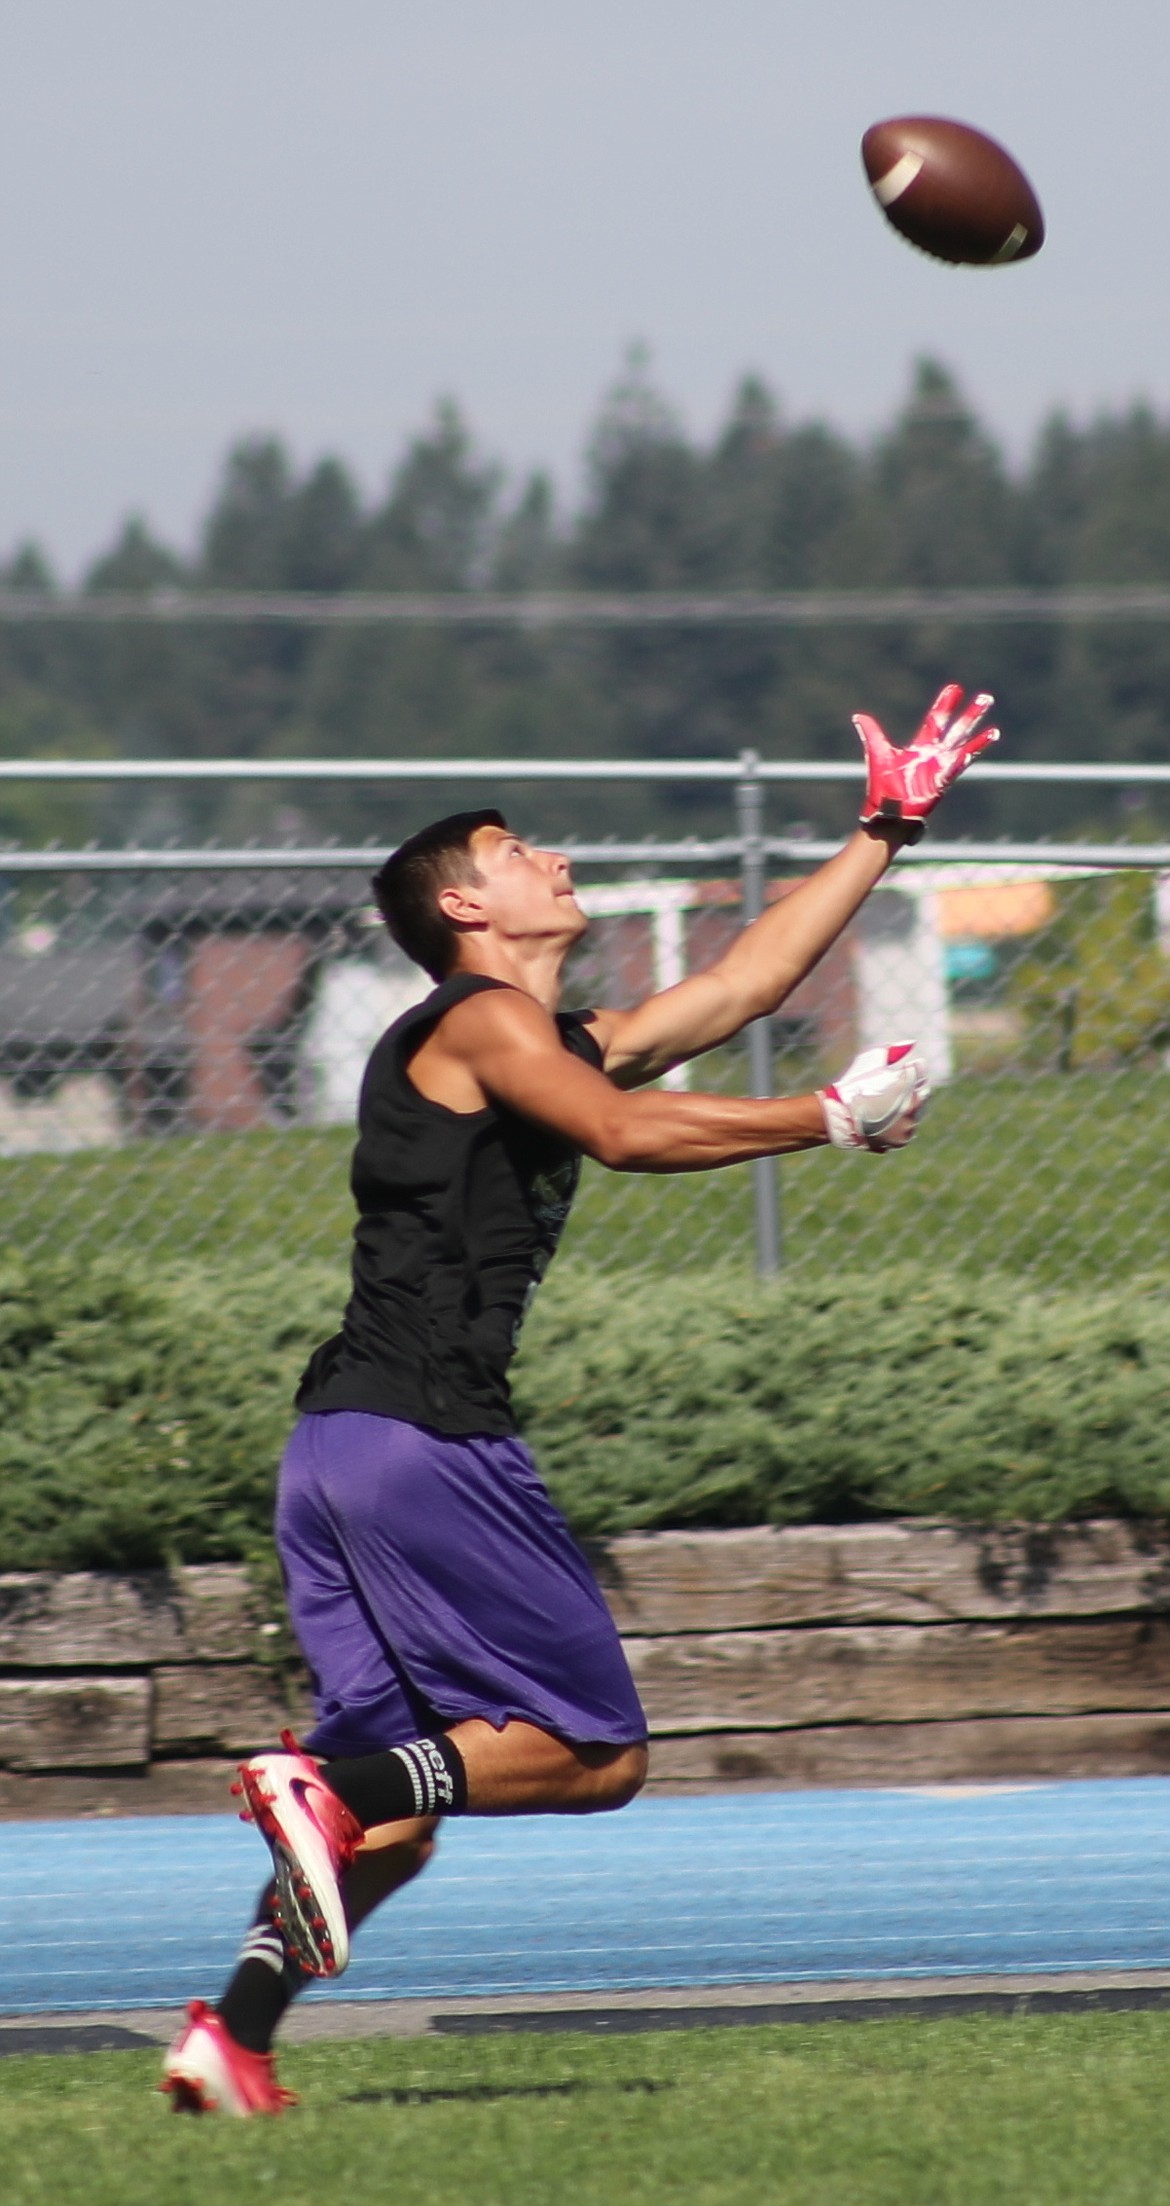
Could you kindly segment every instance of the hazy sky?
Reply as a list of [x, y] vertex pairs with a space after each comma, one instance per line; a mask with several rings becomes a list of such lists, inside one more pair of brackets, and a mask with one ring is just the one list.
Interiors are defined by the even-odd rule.
[[[458, 396], [483, 446], [516, 468], [545, 462], [572, 494], [586, 428], [631, 339], [650, 345], [655, 373], [693, 432], [710, 434], [743, 370], [767, 376], [794, 418], [820, 412], [853, 432], [889, 418], [916, 352], [941, 355], [1015, 454], [1057, 403], [1079, 416], [1144, 395], [1170, 408], [1170, 188], [1166, 124], [1170, 7], [1153, 0], [984, 0], [966, 8], [932, 0], [503, 0], [0, 0], [0, 551], [31, 532], [70, 573], [136, 508], [170, 539], [190, 543], [229, 440], [258, 427], [283, 432], [302, 461], [334, 449], [372, 492], [441, 392]], [[921, 258], [886, 229], [861, 178], [857, 140], [874, 118], [915, 110], [975, 120], [1008, 143], [1029, 171], [1048, 215], [1049, 241], [1037, 262], [997, 271], [952, 271]]]

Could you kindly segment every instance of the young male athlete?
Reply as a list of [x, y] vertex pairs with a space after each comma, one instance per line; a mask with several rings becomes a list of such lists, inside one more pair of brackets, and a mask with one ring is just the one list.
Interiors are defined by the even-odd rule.
[[561, 967], [585, 927], [565, 857], [527, 845], [494, 810], [459, 814], [413, 836], [385, 863], [373, 886], [390, 932], [438, 985], [375, 1046], [362, 1087], [352, 1181], [357, 1206], [352, 1291], [341, 1332], [313, 1354], [297, 1395], [301, 1416], [281, 1465], [276, 1526], [291, 1618], [313, 1679], [317, 1724], [307, 1741], [243, 1763], [238, 1787], [272, 1850], [273, 1872], [218, 2009], [196, 2002], [164, 2065], [163, 2085], [177, 2108], [245, 2115], [284, 2107], [269, 2048], [282, 2013], [308, 1977], [337, 1977], [347, 1964], [351, 1930], [428, 1862], [442, 1815], [593, 1811], [621, 1807], [639, 1791], [647, 1770], [646, 1722], [602, 1595], [515, 1432], [505, 1376], [524, 1311], [563, 1228], [584, 1153], [619, 1171], [687, 1172], [825, 1144], [882, 1151], [908, 1142], [929, 1089], [911, 1044], [866, 1052], [833, 1086], [791, 1099], [759, 1099], [645, 1089], [645, 1084], [777, 1009], [828, 948], [948, 786], [998, 731], [980, 726], [993, 700], [981, 694], [964, 710], [954, 685], [943, 691], [910, 746], [895, 750], [869, 717], [856, 718], [869, 769], [860, 826], [841, 851], [744, 930], [717, 964], [628, 1011], [558, 1012]]

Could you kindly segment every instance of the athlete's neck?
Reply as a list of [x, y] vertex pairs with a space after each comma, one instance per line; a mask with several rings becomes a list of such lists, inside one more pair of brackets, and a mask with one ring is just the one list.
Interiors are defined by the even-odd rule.
[[569, 945], [545, 939], [532, 941], [498, 939], [473, 936], [461, 941], [459, 958], [451, 973], [475, 973], [504, 982], [530, 995], [550, 1012], [555, 1011], [560, 1001], [562, 972]]

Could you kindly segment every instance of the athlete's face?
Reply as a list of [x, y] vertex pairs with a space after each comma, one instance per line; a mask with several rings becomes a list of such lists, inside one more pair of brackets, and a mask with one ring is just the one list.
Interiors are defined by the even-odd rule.
[[588, 924], [575, 898], [569, 861], [562, 853], [536, 848], [509, 831], [490, 826], [476, 830], [469, 845], [482, 885], [477, 892], [484, 901], [485, 915], [508, 937], [559, 937], [574, 941]]

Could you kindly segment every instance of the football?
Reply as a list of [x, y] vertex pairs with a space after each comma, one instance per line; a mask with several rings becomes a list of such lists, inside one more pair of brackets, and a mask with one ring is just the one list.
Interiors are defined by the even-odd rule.
[[874, 123], [861, 140], [865, 171], [879, 207], [899, 234], [924, 252], [952, 264], [995, 266], [1029, 258], [1039, 251], [1045, 236], [1044, 220], [1033, 188], [1013, 157], [991, 137], [956, 120], [911, 115]]

